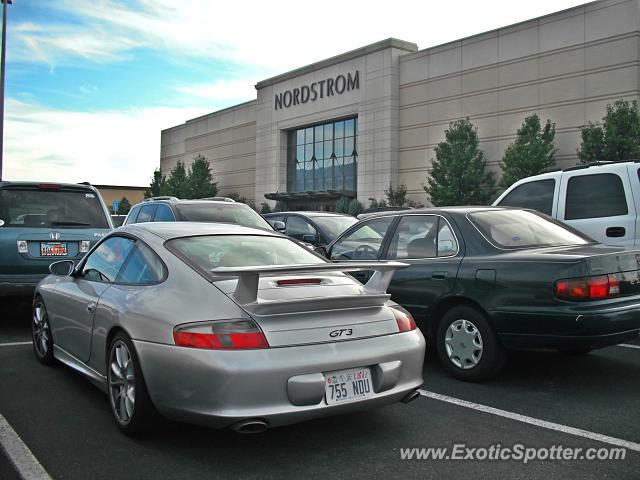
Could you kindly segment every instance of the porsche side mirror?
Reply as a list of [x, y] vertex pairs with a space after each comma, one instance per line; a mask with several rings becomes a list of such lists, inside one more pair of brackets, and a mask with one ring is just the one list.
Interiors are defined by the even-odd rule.
[[283, 233], [285, 233], [284, 232], [286, 228], [285, 223], [282, 221], [274, 221], [273, 224], [273, 228], [277, 231]]
[[49, 269], [50, 273], [57, 276], [69, 276], [73, 271], [75, 265], [73, 261], [69, 260], [61, 260], [50, 264]]

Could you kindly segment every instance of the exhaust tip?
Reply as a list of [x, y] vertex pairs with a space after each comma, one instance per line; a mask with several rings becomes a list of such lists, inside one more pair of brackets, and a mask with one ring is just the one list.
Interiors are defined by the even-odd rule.
[[407, 404], [414, 400], [420, 396], [420, 393], [416, 390], [407, 394], [401, 401], [406, 404]]
[[247, 434], [257, 434], [265, 432], [270, 426], [264, 421], [259, 419], [249, 419], [238, 422], [230, 427], [238, 433]]

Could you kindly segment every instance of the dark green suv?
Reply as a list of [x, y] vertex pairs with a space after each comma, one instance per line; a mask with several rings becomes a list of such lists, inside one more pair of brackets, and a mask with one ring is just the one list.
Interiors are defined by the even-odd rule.
[[90, 184], [71, 184], [24, 182], [6, 182], [0, 182], [0, 296], [13, 295], [32, 294], [37, 283], [49, 273], [48, 267], [54, 261], [64, 259], [77, 260], [84, 256], [95, 243], [112, 229], [112, 223], [106, 207], [98, 191]]

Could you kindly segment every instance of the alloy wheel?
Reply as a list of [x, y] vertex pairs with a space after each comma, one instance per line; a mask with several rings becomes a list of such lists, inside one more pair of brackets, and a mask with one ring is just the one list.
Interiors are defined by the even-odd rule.
[[50, 340], [51, 336], [50, 329], [45, 306], [42, 302], [38, 302], [34, 305], [33, 314], [33, 323], [32, 328], [33, 338], [33, 342], [36, 352], [40, 358], [44, 358], [49, 353], [50, 347]]
[[113, 411], [118, 421], [122, 424], [128, 424], [131, 420], [134, 411], [136, 386], [135, 380], [134, 367], [132, 356], [126, 344], [122, 340], [117, 340], [112, 346], [110, 355], [108, 376], [110, 399]]

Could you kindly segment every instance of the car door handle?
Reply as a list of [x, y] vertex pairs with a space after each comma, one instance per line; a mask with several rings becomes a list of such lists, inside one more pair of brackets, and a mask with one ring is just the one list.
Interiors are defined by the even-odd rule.
[[431, 276], [432, 280], [445, 280], [447, 276], [447, 272], [432, 272]]
[[87, 308], [87, 311], [92, 314], [95, 312], [96, 308], [96, 304], [92, 302], [93, 303], [89, 303], [86, 308]]
[[623, 227], [608, 227], [606, 230], [606, 236], [609, 237], [621, 237], [625, 236], [627, 230]]

